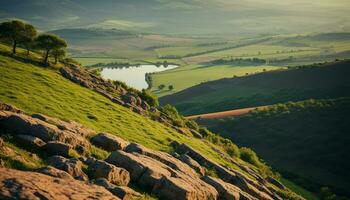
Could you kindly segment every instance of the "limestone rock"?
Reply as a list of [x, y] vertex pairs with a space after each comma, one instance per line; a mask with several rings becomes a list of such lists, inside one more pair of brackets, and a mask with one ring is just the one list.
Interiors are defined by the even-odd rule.
[[115, 196], [108, 191], [104, 188], [96, 185], [87, 184], [83, 182], [69, 179], [64, 179], [56, 178], [39, 173], [33, 172], [26, 172], [4, 168], [0, 168], [0, 195], [1, 199], [19, 199], [36, 200], [40, 199], [61, 200], [119, 200], [119, 198]]
[[83, 181], [87, 181], [88, 179], [87, 175], [82, 171], [82, 162], [77, 159], [74, 158], [68, 159], [61, 156], [51, 156], [47, 161], [48, 164], [58, 169], [62, 170], [66, 172], [75, 178], [75, 179]]
[[95, 136], [91, 138], [91, 142], [95, 145], [107, 151], [110, 151], [123, 150], [129, 143], [123, 139], [114, 135], [113, 135], [106, 133], [100, 133]]
[[119, 197], [120, 199], [125, 200], [130, 200], [135, 197], [141, 197], [142, 195], [128, 187], [122, 186], [118, 186], [114, 185], [109, 182], [104, 178], [99, 178], [94, 181], [94, 183], [105, 188], [111, 192], [113, 194]]
[[[52, 118], [48, 120], [48, 117], [41, 115], [33, 115], [36, 117], [29, 116], [23, 113], [15, 113], [7, 111], [0, 111], [0, 127], [8, 131], [12, 134], [17, 135], [28, 135], [39, 138], [45, 142], [52, 141], [56, 141], [66, 143], [71, 145], [77, 150], [83, 152], [88, 152], [90, 145], [86, 138], [87, 134], [85, 129], [80, 129], [77, 124], [74, 123], [70, 124], [70, 128], [65, 129], [61, 127], [68, 127], [68, 123], [62, 124], [63, 122], [59, 120], [55, 122], [56, 119]], [[60, 122], [61, 126], [57, 126], [56, 122]]]
[[71, 175], [66, 172], [62, 170], [57, 169], [51, 166], [46, 166], [48, 167], [44, 167], [37, 170], [37, 172], [48, 175], [49, 176], [50, 176], [63, 179], [68, 179], [72, 180], [74, 178]]
[[205, 168], [204, 168], [196, 161], [192, 159], [192, 158], [185, 154], [184, 154], [179, 157], [180, 160], [188, 165], [192, 168], [198, 173], [203, 176], [204, 175], [206, 171]]
[[91, 171], [91, 174], [94, 179], [103, 178], [104, 178], [110, 183], [122, 186], [127, 186], [130, 180], [130, 176], [128, 171], [122, 168], [117, 167], [104, 161], [93, 159], [95, 158], [90, 158], [85, 162], [88, 163], [89, 171]]
[[71, 146], [67, 144], [61, 142], [52, 141], [48, 142], [43, 146], [44, 151], [50, 155], [59, 155], [65, 157], [69, 157], [69, 151], [71, 150]]
[[[142, 187], [152, 189], [153, 192], [163, 199], [198, 199], [196, 200], [216, 199], [217, 193], [214, 188], [198, 178], [195, 172], [192, 177], [189, 173], [184, 173], [178, 169], [174, 169], [152, 157], [134, 152], [135, 153], [129, 153], [121, 151], [115, 151], [108, 157], [106, 161], [120, 167], [127, 169], [130, 173], [131, 179]], [[188, 166], [186, 167], [194, 170]]]
[[34, 148], [39, 148], [45, 145], [46, 143], [39, 138], [28, 135], [23, 135], [19, 134], [21, 135], [16, 135], [16, 137], [19, 141], [20, 142], [27, 146], [36, 147]]
[[180, 160], [174, 157], [169, 154], [164, 152], [156, 151], [149, 149], [139, 144], [134, 143], [130, 143], [125, 149], [125, 151], [131, 153], [135, 152], [152, 158], [168, 166], [175, 170], [180, 171], [191, 176], [197, 176], [196, 171], [186, 164]]
[[225, 182], [220, 179], [208, 176], [205, 176], [201, 179], [203, 180], [207, 183], [213, 186], [219, 193], [219, 199], [222, 200], [258, 200], [258, 199], [244, 192], [236, 186], [233, 185]]

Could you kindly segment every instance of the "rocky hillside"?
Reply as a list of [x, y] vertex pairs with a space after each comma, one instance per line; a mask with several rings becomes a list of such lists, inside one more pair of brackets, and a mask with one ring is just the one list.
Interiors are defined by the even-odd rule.
[[[1, 166], [0, 185], [0, 197], [7, 199], [36, 199], [40, 198], [53, 199], [128, 199], [132, 198], [147, 199], [247, 199], [302, 199], [279, 183], [276, 173], [261, 170], [260, 168], [240, 159], [239, 155], [229, 154], [236, 145], [213, 134], [211, 140], [197, 130], [193, 123], [186, 121], [163, 108], [159, 109], [150, 105], [145, 97], [139, 92], [118, 84], [104, 80], [80, 67], [70, 64], [62, 64], [45, 68], [25, 58], [9, 57], [3, 54], [0, 58], [0, 71], [2, 75], [0, 82], [0, 125], [1, 146], [0, 151]], [[214, 138], [223, 142], [213, 142]], [[25, 172], [13, 171], [20, 170]]]
[[[171, 143], [174, 150], [171, 154], [150, 149], [136, 143], [131, 143], [116, 136], [106, 133], [97, 133], [75, 122], [67, 122], [40, 114], [29, 115], [10, 105], [1, 103], [0, 124], [5, 142], [2, 138], [0, 144], [2, 167], [17, 167], [12, 163], [20, 163], [24, 166], [32, 166], [31, 160], [17, 153], [8, 143], [13, 142], [30, 153], [31, 159], [41, 160], [43, 166], [32, 172], [19, 172], [9, 169], [2, 168], [0, 179], [1, 188], [0, 196], [4, 198], [17, 197], [33, 199], [40, 197], [51, 199], [70, 198], [74, 199], [85, 198], [97, 199], [101, 198], [112, 199], [129, 199], [134, 196], [142, 196], [141, 194], [128, 187], [130, 181], [138, 187], [162, 199], [283, 199], [280, 191], [286, 189], [281, 183], [270, 177], [266, 179], [250, 168], [232, 161], [248, 175], [221, 165], [213, 161], [186, 144], [181, 144], [175, 141]], [[104, 160], [91, 157], [90, 147], [93, 145], [112, 153]], [[216, 171], [214, 177], [209, 175], [208, 169]], [[92, 186], [89, 181], [102, 187]], [[80, 194], [79, 190], [85, 190]], [[92, 196], [88, 197], [90, 191]], [[117, 196], [112, 197], [111, 193]]]

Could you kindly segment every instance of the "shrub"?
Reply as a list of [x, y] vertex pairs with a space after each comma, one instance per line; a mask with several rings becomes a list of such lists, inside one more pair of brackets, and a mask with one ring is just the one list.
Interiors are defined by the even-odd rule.
[[191, 120], [187, 120], [185, 124], [186, 124], [187, 127], [193, 129], [197, 131], [199, 131], [199, 126], [195, 121]]
[[156, 107], [159, 105], [159, 102], [157, 97], [155, 96], [148, 90], [143, 89], [141, 93], [140, 91], [138, 94], [141, 99], [145, 101], [150, 105]]
[[255, 152], [249, 148], [243, 147], [241, 148], [240, 149], [240, 158], [245, 161], [255, 166], [260, 167], [262, 164], [259, 159]]

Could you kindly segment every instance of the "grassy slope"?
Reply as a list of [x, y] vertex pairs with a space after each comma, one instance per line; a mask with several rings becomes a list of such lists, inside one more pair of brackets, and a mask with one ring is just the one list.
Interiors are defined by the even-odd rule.
[[[247, 73], [251, 74], [264, 71], [262, 69], [271, 70], [279, 69], [282, 67], [274, 66], [240, 66], [220, 65], [216, 66], [194, 65], [188, 65], [174, 69], [158, 73], [152, 75], [152, 83], [153, 87], [152, 90], [154, 94], [158, 96], [162, 96], [174, 93], [204, 82], [215, 80], [223, 78], [230, 78], [234, 76], [243, 76]], [[166, 88], [162, 90], [158, 90], [158, 86], [162, 84], [174, 86], [174, 90], [170, 91]]]
[[225, 137], [228, 137], [238, 144], [251, 147], [269, 163], [295, 182], [304, 186], [316, 192], [323, 186], [329, 186], [336, 192], [350, 196], [348, 188], [350, 187], [348, 177], [350, 177], [350, 158], [349, 154], [350, 150], [349, 144], [350, 140], [349, 130], [350, 117], [350, 98], [343, 98], [334, 100], [309, 100], [304, 102], [283, 104], [274, 106], [264, 111], [255, 111], [249, 115], [236, 118], [231, 118], [211, 120], [201, 120], [200, 123], [206, 125], [212, 130], [220, 134]]
[[268, 105], [281, 102], [304, 100], [310, 98], [332, 98], [350, 95], [349, 91], [350, 82], [346, 74], [350, 74], [350, 61], [340, 61], [340, 62], [316, 65], [300, 69], [293, 69], [267, 72], [245, 77], [225, 79], [209, 82], [193, 87], [172, 95], [161, 98], [161, 103], [169, 103], [173, 104], [184, 114], [196, 114], [221, 111], [239, 108], [259, 106], [264, 105]]
[[98, 131], [103, 131], [113, 133], [131, 141], [137, 142], [153, 149], [167, 151], [171, 150], [169, 146], [170, 140], [175, 140], [186, 143], [220, 163], [230, 165], [220, 156], [210, 148], [208, 148], [208, 144], [201, 140], [195, 138], [182, 135], [167, 127], [159, 123], [143, 117], [121, 106], [114, 104], [104, 97], [96, 93], [71, 82], [63, 77], [54, 69], [44, 68], [21, 62], [5, 56], [0, 56], [0, 72], [1, 76], [0, 83], [0, 101], [12, 104], [30, 113], [38, 112], [62, 119], [77, 121], [85, 125]]

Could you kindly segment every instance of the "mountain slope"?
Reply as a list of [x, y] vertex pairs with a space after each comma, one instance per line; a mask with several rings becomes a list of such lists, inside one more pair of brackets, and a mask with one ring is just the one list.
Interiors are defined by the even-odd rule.
[[204, 83], [174, 94], [160, 98], [160, 103], [165, 104], [169, 103], [176, 106], [182, 114], [190, 115], [197, 114], [222, 111], [240, 108], [261, 106], [290, 101], [298, 101], [313, 98], [330, 98], [348, 96], [350, 95], [350, 82], [347, 76], [350, 72], [350, 60], [336, 62], [312, 65], [284, 70], [266, 72], [248, 76], [235, 78], [225, 79]]
[[349, 155], [350, 149], [348, 144], [350, 140], [349, 130], [350, 98], [341, 98], [332, 100], [309, 100], [295, 103], [291, 102], [286, 104], [278, 104], [262, 110], [256, 110], [245, 116], [233, 118], [200, 120], [200, 124], [205, 125], [211, 130], [231, 139], [239, 144], [251, 147], [263, 157], [266, 161], [279, 170], [290, 179], [315, 192], [319, 191], [321, 187], [326, 186], [330, 187], [333, 191], [342, 195], [350, 196], [348, 189], [350, 187], [348, 179], [350, 175], [348, 169], [350, 168]]

